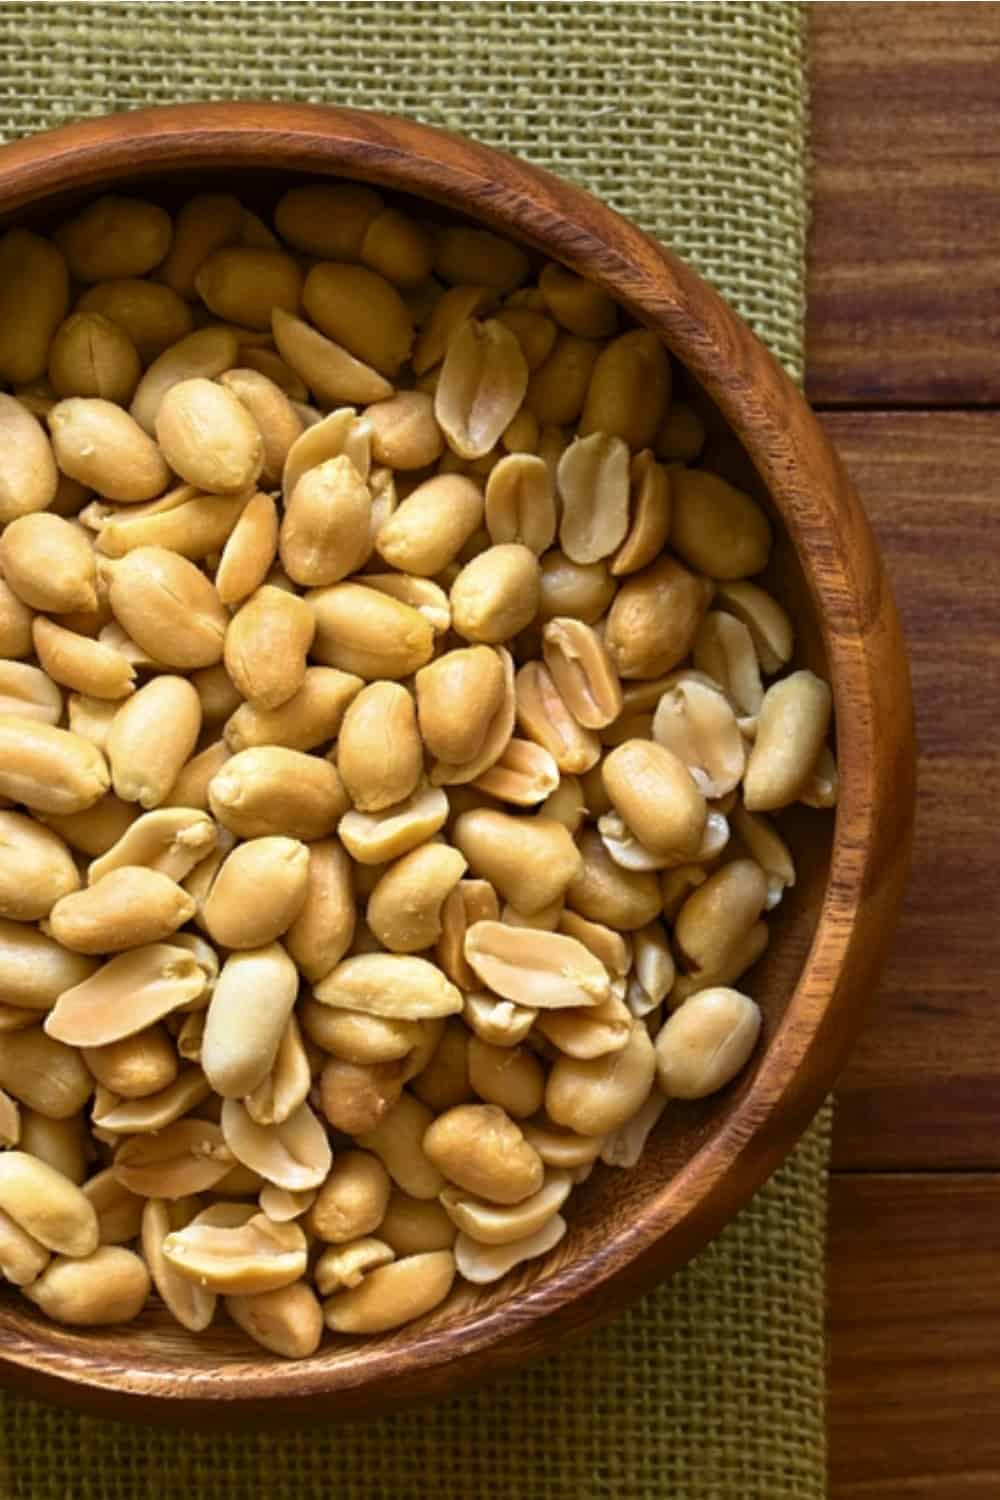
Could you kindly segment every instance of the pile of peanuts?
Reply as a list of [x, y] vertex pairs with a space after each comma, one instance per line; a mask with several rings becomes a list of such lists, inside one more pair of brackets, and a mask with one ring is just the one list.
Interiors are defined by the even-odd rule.
[[767, 813], [795, 802], [829, 808], [836, 798], [829, 686], [795, 669], [789, 615], [753, 578], [768, 564], [773, 528], [756, 500], [698, 463], [706, 432], [694, 406], [673, 396], [670, 356], [598, 287], [483, 230], [418, 222], [363, 185], [296, 185], [277, 202], [273, 229], [229, 194], [197, 195], [172, 216], [151, 201], [101, 197], [47, 237], [16, 227], [0, 237], [0, 994], [0, 1275], [56, 1321], [86, 1326], [134, 1319], [154, 1290], [179, 1324], [197, 1333], [224, 1309], [260, 1345], [292, 1359], [314, 1353], [323, 1334], [380, 1334], [430, 1312], [460, 1278], [481, 1285], [552, 1249], [566, 1232], [565, 1203], [597, 1162], [633, 1166], [668, 1100], [700, 1099], [731, 1082], [758, 1043], [760, 1009], [733, 985], [767, 947], [766, 916], [796, 879], [791, 854]]

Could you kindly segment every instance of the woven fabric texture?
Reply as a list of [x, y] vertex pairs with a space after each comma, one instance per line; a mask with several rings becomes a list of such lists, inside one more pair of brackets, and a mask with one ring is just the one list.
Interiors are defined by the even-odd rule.
[[[8, 140], [81, 116], [156, 103], [213, 98], [279, 98], [378, 107], [474, 134], [583, 183], [690, 259], [727, 296], [797, 377], [802, 370], [803, 258], [807, 206], [803, 12], [788, 3], [380, 3], [376, 0], [288, 4], [246, 3], [0, 4], [0, 134]], [[823, 1275], [828, 1116], [824, 1114], [786, 1166], [697, 1261], [607, 1328], [534, 1367], [483, 1390], [364, 1426], [267, 1435], [171, 1433], [78, 1417], [13, 1396], [0, 1396], [0, 1497], [4, 1500], [142, 1500], [146, 1497], [294, 1500], [336, 1495], [342, 1500], [516, 1500], [821, 1500], [825, 1493]]]

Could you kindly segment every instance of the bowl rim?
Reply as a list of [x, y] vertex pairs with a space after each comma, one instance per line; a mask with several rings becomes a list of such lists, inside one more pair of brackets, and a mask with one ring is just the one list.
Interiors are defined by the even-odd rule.
[[116, 1361], [113, 1343], [102, 1343], [100, 1360], [83, 1358], [71, 1332], [34, 1324], [29, 1338], [0, 1306], [0, 1377], [47, 1396], [89, 1405], [99, 1393], [142, 1414], [189, 1420], [191, 1403], [206, 1403], [216, 1421], [223, 1405], [302, 1417], [303, 1405], [349, 1416], [441, 1393], [544, 1352], [565, 1335], [593, 1326], [692, 1256], [745, 1202], [787, 1154], [825, 1097], [863, 1021], [867, 997], [901, 898], [913, 826], [913, 743], [909, 681], [895, 606], [861, 504], [805, 399], [735, 312], [679, 258], [583, 189], [477, 142], [402, 118], [334, 106], [243, 102], [166, 106], [83, 121], [0, 148], [0, 212], [5, 218], [57, 192], [85, 190], [173, 172], [253, 168], [361, 180], [442, 203], [547, 253], [604, 286], [640, 322], [657, 330], [705, 388], [745, 446], [781, 513], [813, 594], [829, 663], [838, 725], [840, 791], [829, 873], [812, 942], [788, 1005], [743, 1099], [679, 1171], [606, 1245], [458, 1325], [415, 1329], [404, 1346], [368, 1344], [358, 1359], [261, 1367], [234, 1365], [223, 1380], [206, 1372], [181, 1380], [165, 1368], [138, 1370]]

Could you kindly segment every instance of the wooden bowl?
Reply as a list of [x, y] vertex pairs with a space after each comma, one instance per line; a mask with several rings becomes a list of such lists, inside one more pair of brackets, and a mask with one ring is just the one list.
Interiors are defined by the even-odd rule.
[[797, 621], [800, 658], [829, 676], [835, 694], [841, 795], [836, 817], [801, 809], [782, 821], [799, 866], [799, 884], [776, 914], [771, 947], [748, 984], [765, 1009], [765, 1036], [751, 1069], [724, 1093], [697, 1105], [672, 1105], [635, 1171], [599, 1170], [573, 1198], [568, 1236], [547, 1259], [483, 1292], [465, 1287], [423, 1321], [376, 1340], [327, 1342], [313, 1359], [290, 1365], [257, 1349], [223, 1321], [205, 1336], [189, 1336], [153, 1307], [134, 1325], [79, 1332], [50, 1324], [18, 1296], [0, 1298], [0, 1377], [24, 1391], [116, 1415], [193, 1422], [370, 1414], [415, 1398], [442, 1395], [556, 1349], [565, 1336], [607, 1318], [689, 1259], [730, 1219], [786, 1155], [828, 1092], [859, 1029], [903, 891], [911, 833], [914, 763], [908, 671], [896, 611], [872, 534], [851, 485], [803, 398], [748, 329], [687, 266], [584, 191], [482, 145], [403, 120], [344, 109], [257, 104], [170, 107], [86, 122], [4, 148], [0, 155], [0, 220], [53, 224], [75, 199], [110, 190], [142, 190], [174, 203], [193, 187], [224, 186], [267, 204], [294, 177], [343, 176], [419, 197], [484, 223], [601, 283], [640, 322], [657, 331], [730, 431], [713, 439], [713, 465], [755, 484], [785, 525], [771, 577]]

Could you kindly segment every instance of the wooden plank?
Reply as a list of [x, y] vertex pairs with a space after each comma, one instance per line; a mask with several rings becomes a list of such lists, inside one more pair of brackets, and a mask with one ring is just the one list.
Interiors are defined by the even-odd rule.
[[830, 1439], [831, 1500], [903, 1500], [965, 1500], [1000, 1493], [1000, 1177], [995, 1175], [841, 1175], [832, 1181], [828, 1279], [830, 1362], [828, 1420]]
[[995, 356], [1000, 329], [1000, 192], [1000, 4], [836, 4], [810, 5], [812, 33], [812, 143], [815, 165], [808, 301], [808, 392], [815, 402], [841, 405], [977, 405], [1000, 402], [1000, 363]]
[[997, 869], [1000, 763], [1000, 413], [829, 413], [823, 420], [863, 495], [884, 547], [910, 646], [921, 757], [915, 856], [907, 905], [867, 1030], [839, 1089], [834, 1164], [851, 1168], [1000, 1167], [997, 1101], [1000, 1096], [1000, 930]]

